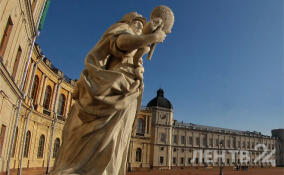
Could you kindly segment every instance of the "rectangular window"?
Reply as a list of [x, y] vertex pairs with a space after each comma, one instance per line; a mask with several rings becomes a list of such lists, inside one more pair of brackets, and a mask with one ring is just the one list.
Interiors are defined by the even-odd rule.
[[236, 148], [236, 137], [233, 137], [233, 147]]
[[13, 68], [12, 76], [14, 79], [15, 80], [16, 75], [18, 67], [18, 66], [22, 52], [22, 51], [21, 47], [19, 47], [17, 53], [15, 61]]
[[200, 138], [198, 137], [196, 137], [196, 145], [200, 145]]
[[203, 139], [203, 145], [206, 146], [207, 146], [207, 136], [204, 136]]
[[215, 142], [215, 146], [217, 146], [218, 148], [219, 144], [219, 139], [216, 139]]
[[241, 145], [241, 141], [238, 141], [238, 146], [240, 149]]
[[189, 136], [189, 144], [192, 145], [193, 144], [193, 140], [192, 136]]
[[242, 147], [245, 148], [245, 144], [246, 144], [244, 140], [243, 143]]
[[185, 136], [181, 136], [181, 144], [185, 144]]
[[165, 133], [161, 133], [160, 137], [160, 141], [165, 143], [166, 141], [166, 137]]
[[231, 147], [231, 141], [229, 140], [227, 140], [227, 147]]
[[176, 164], [176, 157], [173, 157], [173, 164]]
[[4, 125], [3, 124], [1, 128], [0, 139], [0, 155], [2, 155], [2, 151], [5, 138], [6, 126]]
[[220, 143], [221, 145], [219, 146], [224, 147], [225, 145], [225, 144], [224, 140], [221, 140]]
[[163, 151], [164, 149], [164, 147], [160, 147], [160, 150]]
[[195, 161], [196, 164], [199, 164], [199, 158], [196, 158]]
[[160, 159], [160, 164], [163, 164], [164, 159], [165, 158], [161, 156]]
[[175, 140], [173, 140], [176, 145], [178, 143], [177, 138], [177, 134], [176, 136], [175, 134], [173, 139]]
[[181, 158], [180, 160], [180, 164], [184, 164], [184, 158]]
[[191, 164], [191, 158], [188, 158], [188, 164]]
[[210, 146], [213, 146], [213, 138], [210, 138]]
[[4, 31], [1, 41], [0, 46], [0, 57], [2, 57], [3, 58], [8, 42], [12, 29], [13, 25], [13, 23], [11, 19], [11, 17], [9, 17]]

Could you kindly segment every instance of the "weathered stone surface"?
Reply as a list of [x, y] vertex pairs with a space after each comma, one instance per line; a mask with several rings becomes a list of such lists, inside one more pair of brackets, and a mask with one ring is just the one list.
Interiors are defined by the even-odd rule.
[[141, 57], [149, 51], [149, 45], [155, 43], [163, 41], [166, 36], [164, 32], [159, 30], [148, 34], [142, 34], [142, 30], [146, 20], [136, 12], [132, 12], [125, 15], [120, 22], [113, 24], [103, 35], [96, 45], [88, 54], [85, 59], [86, 68], [82, 73], [78, 81], [74, 96], [77, 101], [72, 107], [71, 111], [63, 130], [63, 141], [56, 160], [53, 175], [65, 174], [108, 175], [124, 175], [126, 172], [126, 162], [128, 151], [128, 147], [132, 129], [136, 114], [140, 108], [143, 86], [143, 74], [144, 70]]

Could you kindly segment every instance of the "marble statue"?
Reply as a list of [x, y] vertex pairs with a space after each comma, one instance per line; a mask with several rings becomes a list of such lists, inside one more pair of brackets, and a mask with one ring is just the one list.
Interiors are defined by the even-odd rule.
[[[103, 34], [101, 38], [91, 50], [85, 58], [85, 68], [81, 74], [80, 78], [77, 82], [77, 86], [73, 96], [75, 100], [65, 124], [62, 135], [62, 143], [55, 161], [52, 175], [63, 175], [67, 174], [78, 175], [125, 175], [128, 149], [132, 129], [136, 114], [140, 108], [143, 89], [143, 74], [144, 70], [142, 62], [142, 56], [150, 51], [150, 44], [163, 42], [166, 36], [165, 32], [161, 30], [152, 31], [148, 28], [143, 34], [143, 27], [146, 23], [146, 19], [136, 12], [132, 12], [125, 15], [122, 20], [114, 24]], [[163, 22], [157, 19], [146, 25], [150, 28], [155, 28]]]

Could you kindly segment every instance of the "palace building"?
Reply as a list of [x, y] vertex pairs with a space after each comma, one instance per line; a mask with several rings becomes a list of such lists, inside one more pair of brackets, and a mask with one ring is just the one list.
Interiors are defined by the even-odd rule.
[[66, 76], [52, 64], [49, 59], [43, 56], [38, 45], [36, 45], [32, 56], [31, 63], [29, 67], [26, 82], [24, 88], [26, 94], [30, 94], [30, 98], [26, 98], [21, 109], [21, 113], [16, 132], [16, 137], [14, 142], [10, 167], [17, 170], [22, 163], [22, 168], [36, 168], [45, 169], [47, 166], [52, 167], [59, 147], [61, 143], [61, 135], [65, 120], [72, 104], [72, 99], [71, 97], [75, 87], [75, 81]]
[[[10, 169], [15, 170], [19, 169], [20, 167], [24, 169], [30, 168], [37, 169], [46, 169], [47, 166], [52, 167], [59, 147], [61, 143], [61, 135], [65, 120], [72, 104], [72, 99], [71, 97], [75, 87], [75, 81], [66, 76], [59, 70], [55, 66], [51, 64], [50, 60], [43, 55], [39, 46], [36, 43], [31, 56], [31, 63], [28, 68], [27, 75], [23, 90], [27, 95], [22, 104], [20, 111], [19, 119], [16, 128], [15, 136], [13, 144], [10, 143], [13, 129], [16, 118], [16, 109], [19, 107], [15, 105], [13, 112], [8, 112], [9, 107], [6, 100], [10, 100], [8, 95], [2, 98], [0, 111], [1, 113], [1, 123], [2, 127], [0, 147], [1, 159], [1, 172], [5, 172], [9, 154], [9, 150], [11, 150], [11, 156], [9, 165]], [[9, 89], [1, 88], [1, 92], [6, 95]], [[11, 125], [7, 125], [8, 122], [12, 123]], [[5, 124], [5, 131], [3, 128]]]
[[51, 64], [50, 60], [43, 55], [39, 46], [36, 43], [31, 56], [31, 62], [28, 68], [27, 75], [23, 90], [27, 95], [22, 104], [18, 121], [15, 132], [15, 136], [13, 144], [11, 144], [13, 128], [15, 125], [17, 105], [16, 103], [13, 107], [13, 112], [10, 112], [8, 93], [10, 89], [1, 87], [1, 91], [3, 96], [1, 99], [1, 106], [0, 110], [1, 114], [1, 140], [0, 144], [1, 162], [1, 172], [5, 172], [8, 160], [10, 149], [11, 151], [11, 156], [9, 165], [10, 169], [15, 170], [19, 169], [20, 167], [24, 169], [30, 168], [37, 169], [45, 169], [52, 166], [61, 142], [61, 135], [65, 120], [72, 104], [72, 99], [71, 97], [75, 87], [75, 81], [67, 77], [59, 70], [55, 66]]
[[[240, 160], [242, 151], [248, 151], [250, 159], [245, 165], [250, 166], [283, 166], [283, 145], [284, 129], [272, 130], [272, 136], [274, 137], [263, 135], [259, 132], [244, 131], [207, 126], [181, 122], [174, 120], [173, 113], [173, 107], [169, 100], [164, 97], [164, 91], [160, 88], [157, 92], [157, 96], [148, 103], [146, 108], [142, 110], [138, 116], [136, 131], [133, 131], [128, 158], [128, 167], [129, 171], [143, 169], [160, 168], [167, 169], [206, 166], [220, 166], [229, 166], [244, 165]], [[276, 164], [269, 162], [262, 163], [261, 161], [254, 162], [258, 157], [262, 155], [265, 150], [261, 147], [254, 149], [257, 144], [264, 144], [269, 154], [276, 148], [276, 154], [272, 154], [270, 160], [276, 160]], [[212, 160], [214, 160], [214, 151], [220, 155], [223, 151], [224, 156], [224, 160], [213, 161], [209, 163], [204, 160], [204, 155], [206, 151], [211, 152]], [[236, 160], [234, 162], [232, 158], [232, 151]]]
[[[40, 52], [39, 47], [35, 46], [35, 41], [38, 35], [38, 30], [44, 9], [47, 5], [47, 0], [1, 0], [0, 3], [0, 173], [14, 168], [18, 168], [20, 163], [23, 167], [36, 166], [42, 167], [45, 163], [40, 158], [45, 156], [44, 150], [48, 149], [40, 145], [38, 156], [34, 156], [38, 153], [33, 145], [38, 145], [39, 139], [42, 145], [49, 143], [51, 125], [47, 123], [53, 121], [42, 116], [41, 109], [41, 103], [44, 98], [45, 91], [39, 83], [43, 83], [45, 71], [52, 72], [48, 68], [44, 68], [43, 62], [39, 63], [35, 66], [35, 62], [44, 57]], [[53, 74], [53, 78], [46, 82], [56, 85], [59, 75]], [[65, 85], [70, 87], [66, 88], [66, 92], [61, 91], [65, 93], [69, 91], [73, 85]], [[32, 78], [35, 78], [35, 83], [31, 86]], [[23, 146], [23, 138], [25, 138], [25, 146]], [[54, 98], [49, 103], [53, 100], [52, 105], [56, 102]]]

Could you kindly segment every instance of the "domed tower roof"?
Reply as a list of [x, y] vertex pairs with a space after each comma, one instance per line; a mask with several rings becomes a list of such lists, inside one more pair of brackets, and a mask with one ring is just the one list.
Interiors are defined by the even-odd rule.
[[161, 107], [169, 109], [173, 109], [173, 107], [169, 100], [164, 97], [164, 93], [163, 89], [159, 89], [157, 92], [157, 96], [150, 101], [147, 105], [147, 107]]

